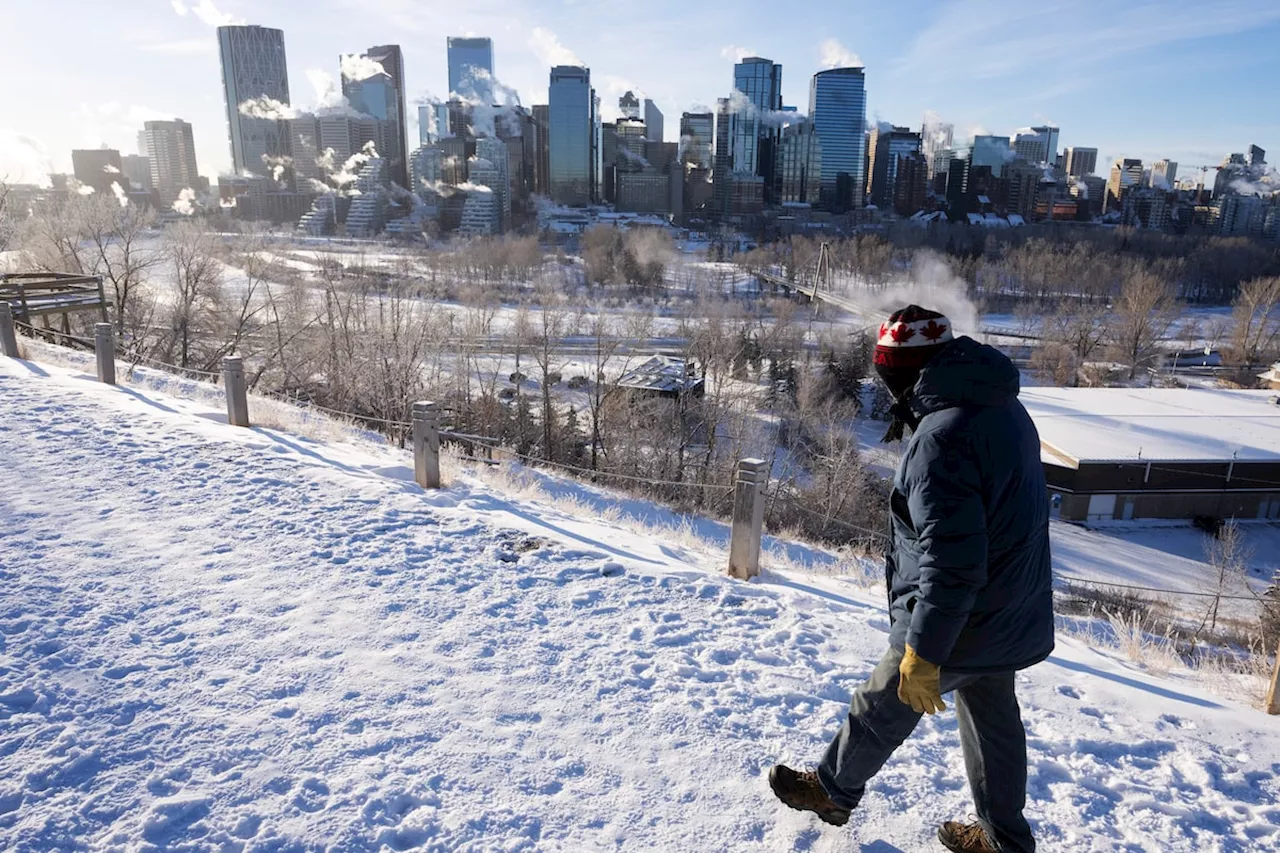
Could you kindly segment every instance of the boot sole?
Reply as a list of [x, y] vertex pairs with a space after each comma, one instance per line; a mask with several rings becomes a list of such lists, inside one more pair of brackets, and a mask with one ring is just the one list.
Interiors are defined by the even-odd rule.
[[777, 780], [777, 771], [775, 767], [770, 771], [768, 779], [771, 789], [777, 798], [782, 804], [795, 811], [806, 812], [816, 815], [822, 821], [830, 825], [838, 827], [846, 825], [849, 819], [850, 812], [846, 811], [842, 813], [830, 814], [807, 808], [797, 806], [788, 801], [778, 789]]

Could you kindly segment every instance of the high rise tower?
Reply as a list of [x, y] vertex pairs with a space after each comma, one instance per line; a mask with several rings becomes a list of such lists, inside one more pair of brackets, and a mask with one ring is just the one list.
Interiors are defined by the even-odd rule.
[[859, 67], [831, 69], [819, 72], [812, 78], [810, 94], [810, 116], [821, 143], [821, 195], [823, 205], [838, 212], [863, 205], [863, 189], [866, 185], [866, 105], [864, 68]]
[[263, 157], [280, 157], [290, 154], [287, 126], [278, 118], [259, 118], [241, 113], [240, 106], [248, 101], [265, 97], [284, 105], [290, 104], [283, 31], [252, 25], [248, 26], [222, 26], [217, 29], [224, 99], [233, 167], [236, 173], [248, 172], [260, 175], [270, 175], [272, 170]]
[[870, 148], [868, 184], [867, 193], [871, 202], [883, 210], [894, 206], [900, 162], [921, 151], [921, 137], [906, 127], [877, 128], [871, 131], [869, 144]]
[[1175, 187], [1178, 162], [1162, 159], [1155, 162], [1151, 168], [1151, 175], [1150, 186], [1157, 189], [1169, 190]]
[[1052, 164], [1057, 156], [1057, 146], [1059, 135], [1059, 128], [1047, 125], [1027, 128], [1018, 131], [1014, 138], [1013, 147], [1016, 154], [1034, 164], [1047, 163]]
[[646, 128], [648, 141], [652, 143], [660, 143], [664, 141], [664, 115], [651, 99], [646, 98], [643, 102], [643, 117]]
[[549, 191], [553, 200], [560, 204], [584, 206], [597, 201], [599, 157], [599, 132], [598, 99], [591, 85], [589, 69], [577, 66], [556, 66], [551, 69], [548, 96]]
[[386, 161], [387, 175], [392, 181], [403, 187], [408, 185], [407, 152], [403, 55], [398, 45], [384, 45], [370, 48], [361, 58], [363, 63], [342, 61], [342, 92], [354, 109], [376, 119], [380, 125], [376, 144], [379, 155]]
[[1093, 148], [1070, 146], [1065, 149], [1065, 167], [1068, 175], [1077, 178], [1096, 173], [1098, 150]]
[[770, 191], [774, 183], [775, 153], [781, 130], [775, 116], [782, 110], [781, 82], [782, 66], [767, 59], [759, 57], [747, 57], [734, 66], [734, 88], [738, 94], [730, 99], [731, 122], [730, 139], [733, 172], [756, 175], [764, 177], [766, 192]]
[[479, 100], [491, 101], [491, 89], [487, 81], [494, 76], [494, 58], [492, 40], [486, 37], [449, 37], [447, 41], [449, 97], [456, 95], [467, 100]]
[[198, 176], [192, 126], [181, 118], [170, 121], [149, 121], [144, 123], [144, 134], [151, 171], [152, 182], [162, 201], [167, 204], [177, 199], [183, 189], [195, 187]]

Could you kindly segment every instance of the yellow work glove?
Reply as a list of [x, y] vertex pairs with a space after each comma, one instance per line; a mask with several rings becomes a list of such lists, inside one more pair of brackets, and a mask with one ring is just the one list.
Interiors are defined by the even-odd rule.
[[918, 713], [932, 714], [946, 709], [940, 693], [940, 671], [938, 666], [918, 656], [911, 646], [907, 645], [899, 668], [900, 680], [898, 691], [898, 698]]

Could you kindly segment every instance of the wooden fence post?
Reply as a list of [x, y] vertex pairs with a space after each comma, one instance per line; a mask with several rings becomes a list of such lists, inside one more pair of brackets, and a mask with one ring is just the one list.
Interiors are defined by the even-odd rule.
[[116, 381], [114, 342], [114, 329], [112, 324], [108, 322], [95, 323], [94, 329], [95, 335], [95, 348], [98, 377], [100, 381], [106, 384], [115, 385]]
[[439, 454], [440, 445], [438, 411], [435, 402], [419, 401], [412, 405], [412, 434], [414, 457], [415, 481], [425, 489], [439, 489], [441, 485]]
[[0, 353], [7, 357], [18, 358], [19, 354], [11, 305], [7, 302], [0, 300]]
[[229, 425], [246, 427], [250, 426], [247, 398], [247, 389], [242, 356], [227, 356], [222, 359], [222, 373], [226, 396]]
[[1280, 714], [1280, 649], [1278, 649], [1277, 654], [1275, 667], [1274, 667], [1266, 703], [1266, 712], [1271, 715], [1275, 715]]
[[729, 575], [736, 578], [745, 579], [758, 575], [763, 524], [764, 502], [764, 488], [768, 480], [768, 463], [759, 459], [741, 459], [738, 464], [736, 473], [729, 555]]

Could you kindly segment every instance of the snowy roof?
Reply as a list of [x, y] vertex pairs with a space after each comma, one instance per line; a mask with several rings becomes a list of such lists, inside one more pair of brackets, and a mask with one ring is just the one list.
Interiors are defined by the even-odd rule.
[[1215, 462], [1236, 459], [1244, 461], [1280, 461], [1280, 409], [1274, 392], [1210, 389], [1056, 388], [1024, 388], [1019, 396], [1040, 432], [1043, 461], [1075, 468], [1083, 461], [1098, 462], [1148, 461]]
[[622, 376], [617, 383], [620, 387], [673, 394], [683, 390], [692, 390], [701, 385], [702, 379], [689, 373], [685, 360], [664, 356], [655, 356]]

